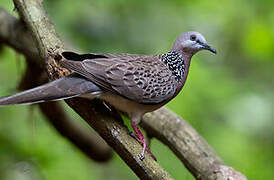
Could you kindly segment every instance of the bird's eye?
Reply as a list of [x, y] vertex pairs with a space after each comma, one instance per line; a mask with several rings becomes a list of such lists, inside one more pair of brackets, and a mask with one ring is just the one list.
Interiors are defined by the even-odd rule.
[[191, 41], [195, 41], [196, 39], [196, 35], [191, 35], [190, 38]]

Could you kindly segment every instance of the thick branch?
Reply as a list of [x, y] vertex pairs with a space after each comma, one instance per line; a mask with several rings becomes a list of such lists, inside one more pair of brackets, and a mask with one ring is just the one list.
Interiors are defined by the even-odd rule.
[[20, 21], [12, 16], [0, 7], [0, 44], [2, 43], [8, 45], [14, 49], [18, 52], [24, 54], [27, 59], [37, 63], [38, 64], [42, 62], [42, 58], [38, 55], [38, 51], [35, 45], [35, 43], [30, 33], [22, 21]]
[[[23, 22], [15, 18], [0, 7], [0, 43], [6, 44], [13, 48], [18, 52], [23, 54], [27, 60], [27, 70], [25, 75], [21, 81], [19, 88], [21, 90], [25, 90], [39, 85], [47, 80], [46, 75], [43, 70], [43, 59], [39, 56], [37, 48], [33, 39], [30, 33]], [[77, 124], [73, 120], [68, 117], [61, 106], [57, 103], [52, 103], [51, 105], [47, 104], [40, 104], [39, 106], [41, 110], [48, 119], [53, 125], [59, 133], [66, 137], [89, 157], [97, 161], [105, 161], [111, 158], [111, 150], [106, 144], [99, 136], [95, 134], [90, 132], [90, 130], [84, 127]]]
[[183, 163], [190, 172], [198, 179], [217, 179], [221, 178], [227, 179], [232, 177], [235, 179], [246, 179], [242, 174], [237, 172], [233, 168], [225, 166], [222, 161], [216, 154], [206, 141], [199, 135], [195, 129], [193, 129], [189, 123], [168, 109], [164, 107], [160, 109], [151, 113], [146, 114], [143, 119], [142, 125], [149, 133], [149, 135], [155, 137], [167, 145], [176, 155]]
[[[235, 174], [239, 174], [234, 170], [221, 165], [220, 159], [213, 151], [209, 146], [186, 121], [182, 120], [173, 113], [166, 109], [162, 109], [150, 114], [148, 114], [144, 117], [143, 126], [148, 132], [152, 132], [151, 134], [169, 146], [177, 156], [193, 174], [197, 179], [222, 179], [226, 177], [225, 174], [232, 174], [231, 178], [232, 177], [236, 177]], [[101, 128], [102, 129], [109, 129], [108, 133], [112, 138], [114, 134], [109, 134], [111, 130], [111, 132], [116, 132], [115, 129], [117, 128], [112, 129], [111, 127], [116, 127], [114, 123], [113, 126], [108, 126], [107, 122], [101, 122], [97, 124], [94, 122], [87, 120], [91, 117], [86, 113], [87, 118], [85, 119], [91, 124], [95, 123], [94, 127], [95, 126], [99, 126], [97, 130]], [[120, 141], [125, 141], [132, 145], [131, 142], [131, 138], [127, 139], [128, 135], [120, 132], [121, 137], [119, 136]], [[174, 122], [179, 128], [175, 129], [177, 133], [172, 133], [174, 126]], [[107, 142], [110, 144], [115, 144], [112, 146], [116, 149], [115, 145], [117, 146], [116, 142]], [[245, 179], [244, 176], [238, 176], [234, 179]], [[104, 131], [99, 130], [101, 135], [105, 137]], [[134, 143], [137, 148], [137, 152], [140, 152], [140, 147]], [[79, 113], [85, 115], [84, 108]], [[76, 108], [78, 107], [76, 99], [74, 102]], [[212, 164], [216, 164], [217, 167], [211, 167]], [[100, 121], [105, 121], [107, 120], [101, 119], [99, 118]], [[122, 145], [124, 143], [118, 143], [118, 145]], [[118, 147], [118, 152], [119, 152], [121, 147]], [[110, 121], [114, 118], [109, 117]], [[122, 157], [123, 153], [119, 153]], [[167, 124], [166, 119], [169, 119]], [[123, 150], [126, 151], [127, 148]], [[98, 115], [98, 112], [95, 113]], [[102, 123], [102, 126], [99, 125]], [[208, 158], [205, 157], [208, 155]], [[99, 102], [95, 102], [100, 104]], [[130, 162], [126, 162], [129, 164]], [[210, 175], [207, 177], [205, 176]]]
[[111, 159], [112, 155], [112, 151], [108, 145], [106, 144], [104, 140], [100, 138], [97, 134], [91, 133], [86, 127], [82, 126], [78, 123], [68, 117], [64, 110], [60, 104], [56, 102], [45, 102], [47, 103], [43, 103], [39, 104], [40, 109], [43, 113], [57, 130], [63, 135], [65, 136], [89, 157], [94, 160], [103, 162]]
[[[141, 179], [171, 179], [173, 178], [158, 165], [153, 159], [148, 156], [144, 161], [141, 161], [138, 156], [139, 152], [141, 152], [141, 146], [132, 138], [128, 134], [128, 129], [118, 121], [113, 118], [113, 115], [107, 112], [107, 108], [104, 107], [101, 102], [97, 102], [95, 106], [91, 106], [96, 102], [91, 103], [87, 100], [76, 98], [65, 101], [69, 104], [70, 108], [71, 107], [101, 135], [117, 152], [121, 157], [133, 170]], [[61, 40], [57, 37], [53, 26], [47, 16], [40, 2], [35, 0], [14, 0], [15, 5], [21, 17], [26, 23], [31, 31], [37, 42], [40, 56], [43, 58], [47, 59], [47, 69], [49, 74], [52, 79], [65, 75], [69, 72], [59, 66], [57, 61], [59, 60], [60, 56], [48, 56], [47, 52], [48, 52], [55, 48], [55, 52], [60, 52], [64, 50]]]
[[[62, 107], [59, 102], [47, 102], [45, 103], [40, 103], [39, 107], [42, 112], [47, 118], [47, 119], [59, 133], [65, 137], [83, 152], [90, 158], [97, 161], [105, 161], [109, 160], [112, 156], [112, 151], [102, 138], [96, 134], [91, 132], [88, 128], [76, 122], [67, 115]], [[24, 90], [32, 88], [41, 85], [47, 81], [47, 77], [45, 71], [36, 64], [31, 61], [27, 61], [27, 68], [25, 74], [20, 83], [19, 88], [20, 90]]]

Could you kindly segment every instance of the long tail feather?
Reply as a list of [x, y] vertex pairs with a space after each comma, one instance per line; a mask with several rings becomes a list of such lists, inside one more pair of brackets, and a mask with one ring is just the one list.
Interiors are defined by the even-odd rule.
[[69, 76], [61, 78], [43, 85], [39, 86], [35, 88], [31, 89], [12, 95], [0, 98], [0, 106], [5, 106], [21, 104], [31, 104], [43, 102], [48, 101], [53, 101], [70, 98], [79, 96], [83, 94], [94, 93], [100, 93], [101, 89], [93, 83], [92, 82], [87, 80], [83, 77], [75, 74]]

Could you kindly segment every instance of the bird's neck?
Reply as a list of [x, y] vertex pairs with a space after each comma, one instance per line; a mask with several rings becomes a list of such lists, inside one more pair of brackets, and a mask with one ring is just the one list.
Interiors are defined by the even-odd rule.
[[187, 76], [188, 70], [189, 65], [191, 57], [186, 56], [183, 52], [177, 51], [171, 51], [169, 52], [161, 55], [161, 57], [162, 61], [166, 64], [179, 83], [185, 81], [185, 77]]

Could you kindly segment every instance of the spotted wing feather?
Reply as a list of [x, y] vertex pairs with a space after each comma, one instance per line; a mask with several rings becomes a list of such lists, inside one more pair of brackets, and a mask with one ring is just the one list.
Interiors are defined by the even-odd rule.
[[119, 55], [121, 56], [108, 55], [109, 58], [86, 59], [80, 62], [72, 61], [68, 60], [62, 61], [62, 65], [67, 68], [72, 70], [84, 76], [96, 84], [105, 89], [140, 103], [148, 104], [159, 103], [171, 98], [172, 98], [176, 91], [177, 83], [174, 76], [170, 71], [166, 65], [159, 60], [159, 56], [147, 56], [145, 55], [141, 56]]

